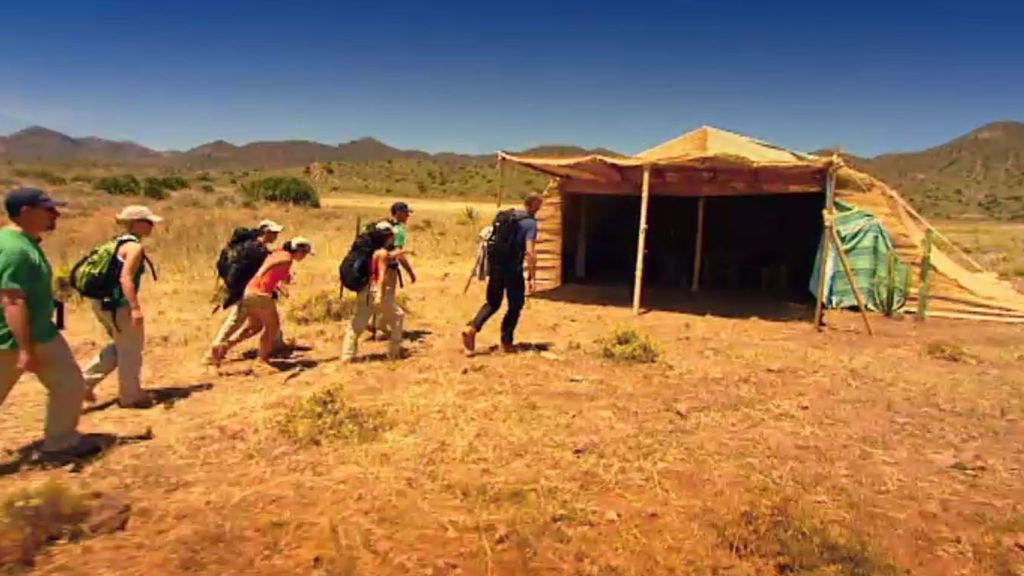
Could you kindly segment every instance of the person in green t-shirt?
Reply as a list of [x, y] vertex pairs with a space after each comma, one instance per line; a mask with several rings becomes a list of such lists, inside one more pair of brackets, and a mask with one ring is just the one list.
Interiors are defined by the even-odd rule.
[[94, 388], [108, 375], [117, 369], [119, 383], [118, 404], [123, 408], [147, 408], [153, 406], [154, 400], [141, 386], [141, 375], [145, 337], [143, 311], [139, 297], [142, 276], [144, 275], [146, 258], [142, 240], [150, 236], [156, 223], [162, 222], [163, 218], [156, 215], [146, 206], [134, 205], [126, 207], [115, 217], [125, 233], [118, 237], [120, 245], [115, 256], [119, 272], [119, 288], [114, 302], [108, 303], [98, 300], [92, 300], [93, 313], [111, 338], [111, 342], [96, 356], [84, 371], [88, 400], [95, 401]]
[[0, 229], [0, 303], [3, 309], [0, 315], [0, 405], [4, 402], [13, 386], [25, 372], [33, 372], [48, 391], [47, 411], [41, 451], [47, 455], [81, 457], [98, 452], [102, 447], [93, 440], [82, 437], [77, 431], [85, 390], [83, 377], [68, 344], [58, 330], [53, 318], [55, 305], [52, 287], [52, 269], [39, 244], [41, 233], [55, 230], [61, 204], [41, 190], [22, 188], [8, 192], [3, 205], [13, 225]]
[[[390, 209], [391, 217], [388, 221], [394, 230], [393, 248], [399, 251], [400, 255], [389, 264], [383, 283], [382, 305], [383, 309], [394, 311], [399, 315], [404, 316], [404, 312], [397, 302], [397, 291], [401, 283], [400, 278], [400, 269], [405, 271], [410, 283], [415, 283], [417, 278], [411, 264], [408, 259], [406, 223], [413, 212], [406, 202], [395, 202]], [[376, 337], [383, 340], [390, 340], [390, 335], [387, 331], [387, 324], [383, 314], [378, 314], [375, 319]]]

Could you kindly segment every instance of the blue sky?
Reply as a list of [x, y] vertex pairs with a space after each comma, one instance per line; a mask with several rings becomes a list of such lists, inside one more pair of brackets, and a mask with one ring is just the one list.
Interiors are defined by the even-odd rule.
[[692, 0], [657, 2], [421, 1], [120, 1], [0, 2], [0, 134], [36, 123], [77, 136], [92, 135], [131, 140], [159, 149], [182, 149], [220, 138], [239, 143], [264, 139], [308, 139], [335, 143], [369, 135], [399, 147], [483, 153], [547, 143], [572, 143], [635, 152], [707, 123], [803, 150], [838, 144], [857, 154], [928, 148], [993, 120], [1024, 119], [1024, 2], [880, 1], [841, 2]]

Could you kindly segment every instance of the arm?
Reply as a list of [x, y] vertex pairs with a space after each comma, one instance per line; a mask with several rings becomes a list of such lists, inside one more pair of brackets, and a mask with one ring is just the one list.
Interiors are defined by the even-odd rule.
[[529, 239], [526, 243], [526, 261], [527, 269], [528, 291], [529, 293], [533, 293], [536, 289], [536, 268], [537, 262], [536, 243], [536, 239]]
[[30, 319], [24, 292], [19, 289], [2, 289], [0, 293], [0, 304], [2, 304], [4, 317], [18, 346], [19, 351], [17, 366], [20, 370], [34, 372], [37, 367], [37, 363], [33, 344], [31, 340]]
[[409, 276], [411, 282], [415, 283], [417, 279], [414, 271], [405, 253], [398, 255], [398, 262], [402, 269], [404, 269]]
[[391, 252], [381, 249], [374, 253], [374, 268], [380, 272], [375, 276], [373, 288], [374, 290], [374, 303], [378, 305], [381, 301], [383, 293], [384, 271], [392, 254], [401, 251], [397, 250]]
[[142, 245], [136, 241], [123, 245], [123, 258], [124, 264], [122, 268], [119, 280], [122, 291], [129, 304], [133, 323], [140, 324], [143, 320], [143, 316], [137, 288], [134, 281], [135, 276], [143, 262], [144, 251]]

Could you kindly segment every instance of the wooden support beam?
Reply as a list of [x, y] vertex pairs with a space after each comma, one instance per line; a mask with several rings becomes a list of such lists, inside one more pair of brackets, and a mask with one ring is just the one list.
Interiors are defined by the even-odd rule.
[[918, 305], [917, 318], [921, 321], [925, 321], [927, 316], [927, 310], [930, 290], [931, 254], [934, 232], [929, 227], [925, 234], [922, 259], [920, 267], [920, 285], [918, 293]]
[[645, 247], [647, 231], [647, 218], [650, 194], [650, 182], [651, 170], [650, 166], [644, 166], [642, 187], [641, 192], [641, 206], [638, 239], [637, 253], [633, 299], [633, 310], [634, 314], [639, 314], [641, 302]]
[[498, 182], [497, 183], [497, 207], [500, 209], [502, 205], [504, 184], [504, 164], [502, 156], [500, 154], [497, 161]]
[[864, 299], [853, 274], [853, 272], [842, 246], [838, 233], [834, 225], [829, 227], [831, 234], [831, 238], [834, 244], [841, 263], [855, 296], [862, 319], [869, 335], [874, 335], [873, 330], [869, 320]]
[[820, 243], [821, 249], [819, 253], [819, 279], [814, 319], [815, 326], [820, 330], [824, 329], [823, 316], [823, 310], [826, 286], [829, 273], [829, 266], [831, 259], [831, 246], [832, 246], [830, 230], [831, 225], [828, 221], [830, 216], [827, 212], [823, 212], [823, 216], [824, 228]]
[[697, 222], [697, 226], [695, 242], [695, 250], [693, 270], [691, 288], [691, 292], [697, 292], [699, 288], [703, 247], [704, 225], [705, 205], [706, 197], [702, 196], [698, 200]]
[[580, 214], [578, 231], [577, 236], [575, 266], [575, 276], [577, 280], [585, 279], [586, 271], [587, 243], [587, 199], [585, 195], [580, 195], [578, 198]]

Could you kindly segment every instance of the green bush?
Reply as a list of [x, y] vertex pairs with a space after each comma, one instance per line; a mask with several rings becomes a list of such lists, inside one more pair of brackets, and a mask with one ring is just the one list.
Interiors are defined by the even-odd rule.
[[67, 180], [65, 178], [45, 169], [16, 169], [12, 171], [12, 175], [22, 178], [29, 178], [41, 180], [47, 184], [53, 186], [61, 186], [67, 184]]
[[142, 193], [146, 198], [157, 200], [167, 199], [168, 195], [167, 189], [164, 186], [162, 179], [158, 178], [146, 177], [143, 182]]
[[201, 185], [201, 191], [205, 193], [211, 193], [215, 191], [215, 187], [209, 183], [205, 183]]
[[179, 176], [168, 176], [158, 179], [162, 187], [167, 190], [176, 191], [184, 189], [189, 187], [189, 184], [187, 180]]
[[247, 182], [241, 185], [241, 191], [248, 199], [257, 200], [320, 208], [319, 193], [307, 182], [295, 177], [274, 176]]
[[602, 348], [602, 353], [604, 357], [619, 361], [639, 363], [651, 363], [656, 362], [660, 355], [660, 351], [650, 338], [634, 329], [620, 328], [615, 330], [611, 336], [600, 341]]
[[139, 195], [141, 191], [141, 182], [133, 175], [128, 174], [124, 175], [103, 177], [94, 183], [94, 189], [103, 191], [113, 195], [130, 196]]
[[394, 426], [384, 409], [375, 408], [361, 408], [348, 405], [343, 396], [342, 385], [336, 384], [323, 388], [292, 404], [275, 422], [277, 430], [288, 439], [300, 444], [309, 445], [321, 445], [333, 442], [354, 443], [362, 443], [374, 441]]

